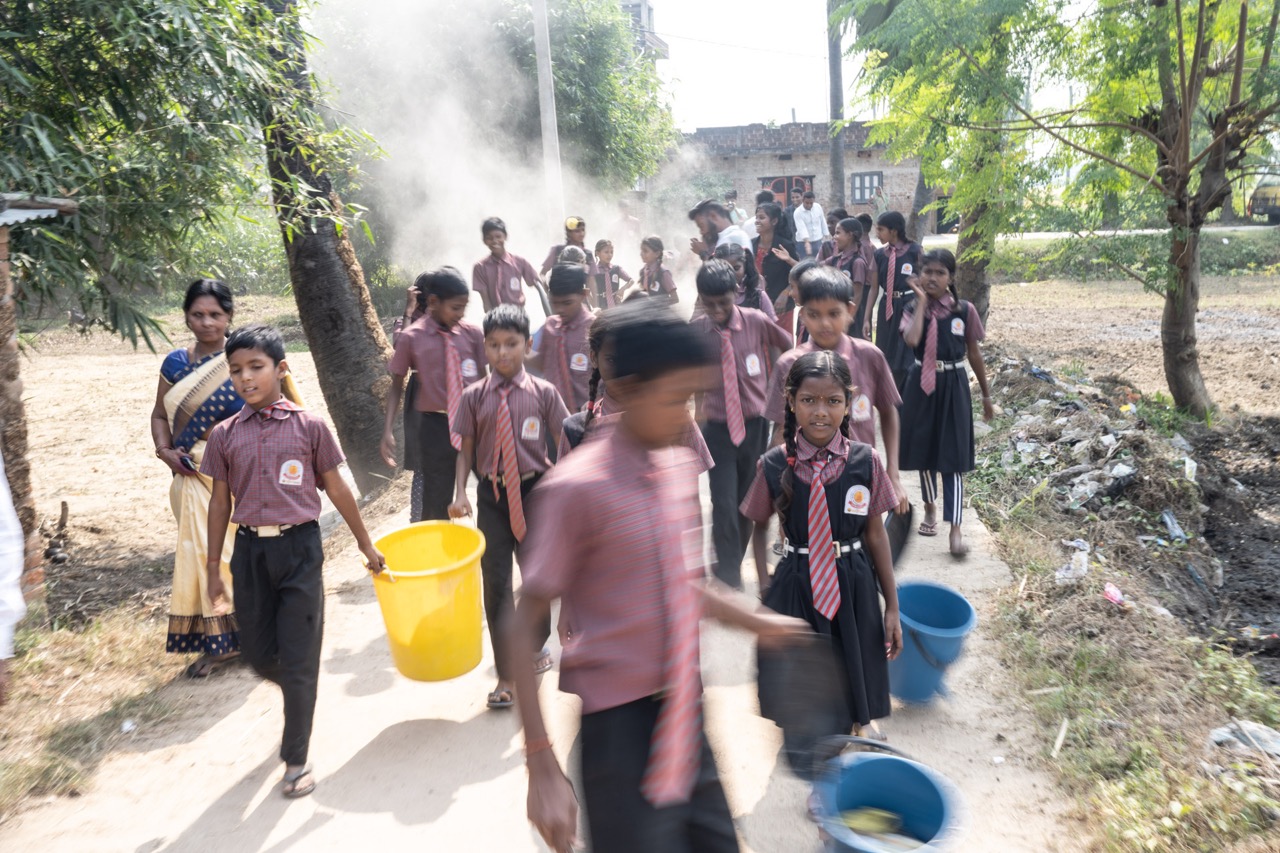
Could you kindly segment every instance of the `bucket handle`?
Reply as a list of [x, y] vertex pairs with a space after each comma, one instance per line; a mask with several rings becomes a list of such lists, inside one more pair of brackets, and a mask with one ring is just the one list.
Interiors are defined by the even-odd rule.
[[923, 638], [916, 629], [912, 627], [907, 628], [908, 633], [913, 640], [921, 656], [929, 666], [940, 672], [944, 672], [946, 668], [958, 660], [958, 656], [950, 661], [942, 662], [930, 652], [925, 643]]
[[841, 754], [847, 746], [860, 746], [872, 750], [890, 754], [908, 760], [915, 760], [904, 752], [881, 741], [855, 736], [841, 735], [825, 737], [818, 741], [814, 750], [814, 778], [822, 776], [825, 764]]

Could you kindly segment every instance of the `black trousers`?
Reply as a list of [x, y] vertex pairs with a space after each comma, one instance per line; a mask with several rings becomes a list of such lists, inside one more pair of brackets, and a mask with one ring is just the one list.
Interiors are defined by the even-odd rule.
[[[519, 545], [510, 526], [509, 505], [505, 487], [499, 487], [495, 498], [493, 480], [481, 477], [477, 489], [477, 526], [486, 538], [486, 548], [481, 560], [486, 619], [495, 657], [495, 666], [499, 680], [509, 680], [514, 676], [506, 651], [506, 643], [503, 629], [513, 611], [514, 602], [513, 585], [513, 561], [519, 552]], [[521, 482], [521, 493], [526, 519], [529, 515], [529, 497], [540, 475]], [[542, 629], [542, 644], [551, 636], [549, 615]]]
[[690, 802], [657, 809], [641, 794], [641, 785], [648, 760], [651, 739], [661, 705], [660, 700], [650, 697], [600, 712], [582, 715], [580, 731], [583, 795], [592, 848], [599, 853], [737, 853], [739, 849], [735, 828], [705, 733], [701, 735], [701, 764]]
[[719, 580], [735, 588], [742, 588], [741, 565], [751, 536], [752, 522], [740, 513], [739, 506], [745, 498], [756, 473], [758, 461], [767, 448], [770, 423], [764, 417], [758, 417], [745, 420], [746, 437], [740, 445], [734, 447], [726, 422], [708, 421], [701, 426], [702, 433], [715, 465], [708, 473], [712, 506], [712, 536], [716, 559], [714, 573]]
[[448, 520], [448, 507], [454, 498], [455, 484], [455, 466], [458, 453], [450, 443], [447, 415], [435, 412], [421, 413], [418, 423], [419, 454], [418, 460], [423, 476], [422, 518], [410, 518], [414, 522], [424, 520]]
[[278, 685], [283, 692], [284, 726], [280, 758], [289, 765], [306, 765], [315, 709], [323, 627], [324, 597], [322, 571], [324, 557], [319, 526], [315, 521], [290, 529], [278, 537], [257, 537], [241, 527], [236, 536], [231, 567], [242, 655], [261, 677]]

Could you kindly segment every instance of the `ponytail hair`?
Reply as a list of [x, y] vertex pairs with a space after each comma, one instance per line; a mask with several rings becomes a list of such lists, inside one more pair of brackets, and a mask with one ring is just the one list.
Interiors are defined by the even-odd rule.
[[841, 356], [831, 351], [814, 351], [803, 355], [792, 364], [785, 381], [786, 408], [783, 427], [787, 465], [781, 476], [779, 494], [775, 496], [774, 507], [784, 523], [793, 499], [798, 425], [794, 410], [794, 398], [799, 388], [807, 378], [832, 378], [845, 390], [847, 409], [839, 431], [848, 439], [851, 435], [850, 428], [851, 404], [855, 389], [849, 367]]
[[596, 403], [599, 393], [602, 377], [599, 365], [603, 347], [610, 334], [612, 326], [612, 311], [601, 311], [595, 318], [589, 328], [587, 339], [589, 350], [595, 363], [589, 380], [589, 398], [587, 403], [584, 429], [589, 428], [596, 415]]

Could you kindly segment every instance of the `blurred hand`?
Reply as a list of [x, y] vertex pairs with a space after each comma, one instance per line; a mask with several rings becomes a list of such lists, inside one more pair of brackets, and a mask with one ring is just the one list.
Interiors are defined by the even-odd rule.
[[560, 769], [552, 752], [548, 750], [530, 757], [529, 764], [530, 779], [527, 800], [527, 816], [553, 853], [573, 853], [573, 846], [580, 844], [577, 834], [578, 802], [572, 785]]
[[406, 296], [406, 303], [404, 313], [405, 317], [412, 317], [417, 310], [419, 291], [416, 286], [412, 286], [407, 289]]
[[232, 612], [231, 605], [226, 592], [225, 584], [221, 576], [220, 569], [208, 574], [207, 587], [207, 593], [215, 615], [225, 615]]
[[452, 502], [448, 507], [448, 511], [450, 519], [457, 519], [471, 516], [473, 511], [469, 499], [464, 496]]
[[761, 627], [756, 631], [760, 645], [769, 648], [782, 648], [799, 642], [814, 633], [808, 623], [800, 619], [768, 611], [761, 615]]
[[393, 468], [397, 467], [396, 454], [396, 443], [393, 433], [385, 433], [382, 438], [380, 445], [381, 458], [389, 467]]

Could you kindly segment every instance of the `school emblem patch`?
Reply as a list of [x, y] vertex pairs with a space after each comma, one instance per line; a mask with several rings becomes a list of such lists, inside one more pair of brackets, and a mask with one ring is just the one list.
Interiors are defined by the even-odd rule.
[[856, 421], [865, 421], [871, 417], [871, 404], [869, 398], [864, 394], [859, 394], [853, 402], [851, 409], [851, 420]]
[[867, 516], [869, 509], [870, 493], [868, 488], [863, 485], [854, 485], [847, 491], [844, 504], [844, 514]]
[[303, 479], [303, 468], [300, 461], [291, 459], [284, 462], [281, 466], [279, 474], [279, 484], [289, 486], [298, 486], [302, 485]]
[[951, 325], [951, 333], [955, 336], [963, 336], [965, 333], [965, 324], [963, 319], [958, 317], [953, 319]]
[[912, 264], [908, 263], [903, 263], [900, 269], [901, 275], [909, 277], [909, 276], [913, 275], [914, 270]]
[[521, 279], [517, 276], [512, 276], [509, 281], [509, 286], [512, 292], [519, 292], [521, 288]]
[[750, 353], [745, 358], [744, 363], [748, 376], [758, 376], [761, 372], [761, 362], [759, 356], [755, 353]]
[[541, 426], [539, 418], [535, 417], [528, 417], [523, 422], [521, 432], [521, 439], [535, 441], [540, 439], [541, 433]]
[[471, 378], [478, 375], [477, 362], [473, 359], [465, 359], [461, 361], [461, 374], [465, 377]]
[[575, 371], [584, 372], [589, 368], [589, 361], [588, 356], [584, 353], [574, 353], [570, 359], [570, 368]]

